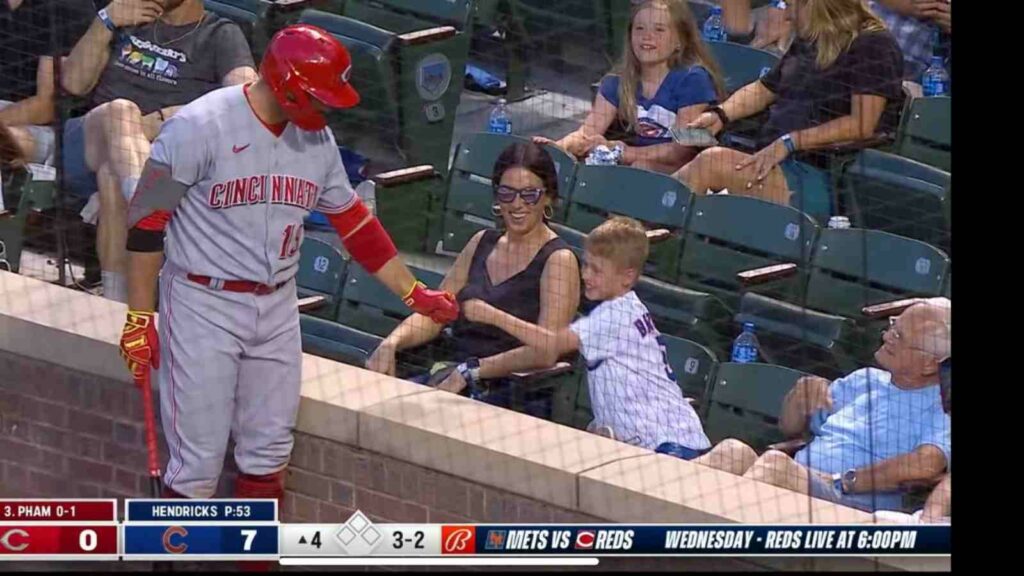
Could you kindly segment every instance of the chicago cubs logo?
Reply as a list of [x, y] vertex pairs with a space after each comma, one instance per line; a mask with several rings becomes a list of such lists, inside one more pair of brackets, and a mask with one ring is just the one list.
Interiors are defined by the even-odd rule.
[[442, 554], [471, 554], [475, 552], [475, 529], [472, 527], [458, 526], [442, 526]]
[[183, 540], [188, 534], [188, 530], [181, 526], [170, 526], [165, 531], [162, 538], [162, 543], [164, 550], [172, 554], [183, 554], [188, 548], [188, 544], [182, 541], [178, 543], [172, 543], [172, 536], [178, 536]]

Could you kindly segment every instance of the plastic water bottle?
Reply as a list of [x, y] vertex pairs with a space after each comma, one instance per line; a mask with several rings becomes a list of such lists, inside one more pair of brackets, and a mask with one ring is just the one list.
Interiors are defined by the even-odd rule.
[[719, 6], [713, 6], [707, 19], [703, 25], [702, 34], [705, 41], [714, 42], [722, 42], [727, 41], [727, 33], [724, 27], [722, 16], [722, 8]]
[[620, 163], [623, 151], [621, 147], [617, 145], [611, 148], [604, 145], [598, 145], [591, 150], [585, 160], [585, 165], [616, 165]]
[[933, 56], [930, 65], [923, 74], [922, 81], [923, 93], [925, 97], [943, 96], [948, 94], [949, 88], [950, 76], [945, 70], [943, 58], [940, 56]]
[[849, 218], [845, 216], [831, 216], [828, 222], [828, 228], [833, 229], [848, 229], [852, 226]]
[[490, 133], [503, 134], [512, 134], [512, 123], [508, 112], [506, 99], [500, 98], [490, 114], [488, 125], [488, 130]]
[[754, 324], [749, 322], [743, 323], [743, 331], [735, 340], [732, 348], [731, 357], [731, 361], [737, 363], [748, 363], [757, 362], [759, 345], [754, 330]]

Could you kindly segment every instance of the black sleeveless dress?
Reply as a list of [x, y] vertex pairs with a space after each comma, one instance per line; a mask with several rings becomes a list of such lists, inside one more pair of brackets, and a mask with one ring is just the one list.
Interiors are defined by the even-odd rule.
[[[497, 285], [493, 284], [487, 270], [486, 261], [503, 233], [498, 230], [489, 230], [483, 235], [473, 255], [466, 285], [456, 296], [459, 301], [479, 299], [522, 320], [536, 324], [540, 320], [541, 279], [545, 265], [552, 254], [559, 250], [570, 248], [562, 238], [552, 238], [539, 250], [526, 268]], [[450, 327], [453, 347], [453, 360], [461, 362], [470, 357], [484, 358], [502, 353], [523, 346], [520, 341], [495, 327], [471, 322], [460, 316]], [[487, 381], [485, 385], [489, 392], [483, 400], [489, 403], [507, 407], [511, 399], [510, 381], [502, 378]], [[545, 401], [539, 398], [526, 411], [540, 417], [548, 417], [550, 413], [550, 397]]]

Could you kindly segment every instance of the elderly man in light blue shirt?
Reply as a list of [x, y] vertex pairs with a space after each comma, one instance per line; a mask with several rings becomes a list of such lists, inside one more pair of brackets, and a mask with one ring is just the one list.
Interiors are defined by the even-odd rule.
[[[743, 476], [867, 511], [901, 509], [900, 486], [903, 482], [934, 479], [951, 465], [950, 418], [942, 409], [939, 381], [939, 364], [950, 355], [950, 308], [931, 300], [913, 305], [892, 321], [874, 358], [881, 368], [865, 368], [832, 382], [816, 377], [803, 377], [785, 397], [779, 426], [788, 438], [813, 433], [813, 439], [792, 458], [780, 451], [768, 451], [756, 459]], [[749, 459], [752, 450], [736, 440], [726, 440], [713, 451], [720, 458]]]

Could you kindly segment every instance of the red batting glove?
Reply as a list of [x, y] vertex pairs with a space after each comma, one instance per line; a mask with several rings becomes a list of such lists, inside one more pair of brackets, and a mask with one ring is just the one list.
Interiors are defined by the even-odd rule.
[[129, 310], [120, 341], [120, 351], [137, 385], [142, 385], [145, 381], [150, 367], [159, 368], [159, 343], [154, 312]]
[[453, 294], [447, 291], [430, 290], [421, 282], [416, 282], [403, 299], [404, 303], [415, 312], [430, 317], [435, 323], [446, 324], [457, 319], [459, 314], [459, 307]]

